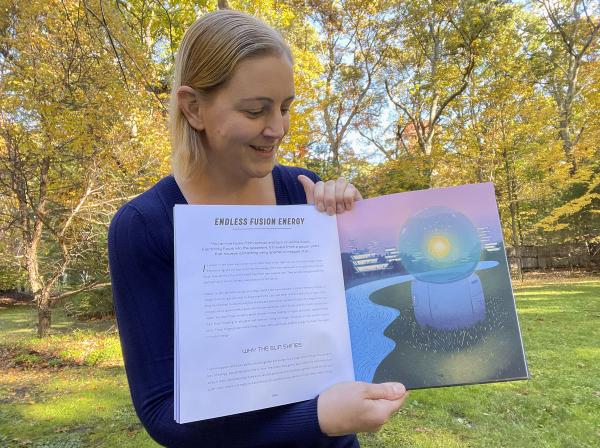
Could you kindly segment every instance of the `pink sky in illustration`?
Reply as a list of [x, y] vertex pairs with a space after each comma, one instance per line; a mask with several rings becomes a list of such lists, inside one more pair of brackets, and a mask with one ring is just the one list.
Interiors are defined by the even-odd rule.
[[462, 213], [471, 220], [475, 227], [489, 227], [491, 243], [503, 241], [495, 198], [493, 183], [486, 183], [431, 190], [425, 190], [389, 195], [357, 202], [354, 211], [337, 216], [341, 251], [345, 252], [349, 251], [349, 240], [356, 240], [358, 248], [366, 248], [371, 241], [377, 241], [377, 248], [379, 253], [383, 253], [384, 248], [396, 246], [400, 230], [408, 218], [426, 208], [434, 206], [443, 206], [451, 208]]

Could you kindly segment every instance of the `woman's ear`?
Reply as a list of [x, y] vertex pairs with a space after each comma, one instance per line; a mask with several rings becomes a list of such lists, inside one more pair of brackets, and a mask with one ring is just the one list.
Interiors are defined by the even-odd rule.
[[204, 121], [202, 115], [202, 110], [200, 106], [200, 100], [199, 95], [195, 90], [188, 86], [182, 86], [178, 88], [176, 93], [178, 106], [191, 126], [197, 130], [200, 131], [204, 130]]

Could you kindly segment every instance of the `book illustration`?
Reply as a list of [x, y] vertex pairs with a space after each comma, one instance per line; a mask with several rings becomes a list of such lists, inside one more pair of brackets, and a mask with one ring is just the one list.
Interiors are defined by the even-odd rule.
[[[412, 282], [414, 292], [414, 284], [427, 287], [427, 283], [418, 281], [411, 275], [401, 275], [388, 278], [377, 280], [352, 287], [346, 290], [348, 317], [356, 381], [374, 382], [375, 371], [382, 361], [396, 348], [396, 342], [383, 334], [386, 329], [400, 314], [399, 310], [374, 303], [368, 298], [373, 294], [390, 286], [398, 285], [407, 282]], [[427, 327], [431, 314], [431, 308], [428, 297], [422, 297], [426, 294], [415, 295], [413, 292], [413, 305], [416, 320], [421, 327]], [[479, 262], [476, 270], [487, 269], [496, 265], [497, 262]], [[448, 299], [444, 318], [448, 318], [452, 314], [460, 314], [462, 313], [452, 313], [452, 298]], [[456, 282], [468, 286], [471, 281], [477, 281], [481, 285], [477, 276], [473, 274], [474, 279]], [[468, 308], [461, 315], [477, 314], [469, 313]], [[459, 292], [463, 292], [460, 288], [456, 288]], [[484, 301], [480, 299], [480, 304]]]
[[[401, 381], [409, 388], [485, 382], [527, 376], [506, 262], [502, 246], [502, 235], [490, 183], [439, 190], [436, 197], [419, 192], [388, 196], [367, 202], [357, 210], [351, 222], [344, 221], [343, 214], [338, 221], [354, 367], [357, 380], [370, 382]], [[444, 207], [438, 204], [442, 193]], [[374, 220], [386, 217], [384, 224]]]
[[[398, 244], [400, 261], [408, 272], [415, 277], [411, 286], [415, 317], [420, 326], [451, 330], [471, 327], [485, 318], [485, 301], [481, 282], [475, 271], [480, 259], [481, 245], [480, 237], [471, 221], [463, 214], [447, 207], [436, 206], [427, 208], [407, 220], [401, 230]], [[498, 262], [491, 262], [494, 267]]]

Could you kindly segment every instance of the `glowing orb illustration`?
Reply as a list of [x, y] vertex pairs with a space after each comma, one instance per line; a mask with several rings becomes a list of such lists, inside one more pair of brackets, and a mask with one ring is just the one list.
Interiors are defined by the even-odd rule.
[[465, 215], [455, 210], [441, 206], [433, 206], [425, 209], [408, 219], [401, 230], [398, 242], [399, 255], [402, 263], [406, 270], [418, 280], [430, 283], [450, 283], [469, 277], [474, 271], [480, 258], [481, 244], [479, 235], [475, 227]]
[[446, 237], [442, 235], [435, 235], [430, 238], [428, 244], [428, 250], [429, 254], [438, 259], [446, 257], [449, 253], [451, 248], [451, 244], [450, 240]]

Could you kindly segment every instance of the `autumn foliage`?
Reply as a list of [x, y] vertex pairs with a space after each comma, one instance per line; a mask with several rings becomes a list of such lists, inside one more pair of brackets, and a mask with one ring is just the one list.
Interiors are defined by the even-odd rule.
[[[368, 0], [231, 0], [228, 7], [254, 13], [281, 31], [292, 47], [295, 59], [297, 100], [294, 107], [290, 134], [282, 148], [281, 161], [311, 168], [324, 177], [347, 176], [368, 196], [472, 182], [494, 181], [507, 245], [517, 246], [580, 241], [596, 254], [600, 247], [600, 16], [598, 2], [587, 0], [466, 0]], [[166, 111], [175, 51], [185, 30], [200, 14], [217, 8], [217, 1], [73, 0], [0, 0], [0, 290], [24, 289], [39, 306], [38, 334], [44, 335], [51, 324], [51, 307], [66, 296], [107, 285], [106, 228], [117, 207], [169, 172], [170, 151], [166, 130]]]

